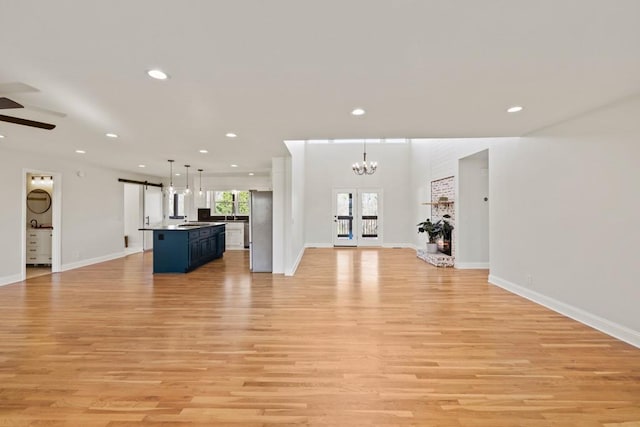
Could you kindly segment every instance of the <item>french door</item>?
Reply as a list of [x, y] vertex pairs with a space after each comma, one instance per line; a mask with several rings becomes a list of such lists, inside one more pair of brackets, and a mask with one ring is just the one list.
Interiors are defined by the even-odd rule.
[[352, 247], [359, 246], [378, 246], [382, 244], [382, 189], [333, 189], [333, 242], [334, 246]]

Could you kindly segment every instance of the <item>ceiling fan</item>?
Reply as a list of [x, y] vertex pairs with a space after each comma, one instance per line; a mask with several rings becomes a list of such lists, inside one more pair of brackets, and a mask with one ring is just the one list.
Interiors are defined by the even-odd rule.
[[[56, 125], [17, 117], [0, 114], [0, 121], [49, 130], [55, 129]], [[6, 94], [24, 92], [38, 92], [38, 90], [32, 87], [22, 83], [17, 82], [15, 83], [10, 83], [0, 84], [0, 94]], [[11, 109], [25, 108], [26, 106], [9, 98], [0, 96], [0, 110]], [[66, 114], [54, 112], [50, 110], [28, 106], [29, 109], [38, 110], [45, 113], [49, 113], [63, 118]]]

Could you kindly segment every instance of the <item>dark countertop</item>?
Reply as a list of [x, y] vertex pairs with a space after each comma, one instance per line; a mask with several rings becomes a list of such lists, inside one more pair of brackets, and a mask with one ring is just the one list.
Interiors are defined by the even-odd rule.
[[183, 231], [193, 230], [210, 227], [220, 226], [224, 226], [226, 224], [222, 222], [188, 222], [186, 223], [177, 224], [171, 225], [164, 225], [150, 226], [143, 228], [137, 229], [141, 231], [166, 230]]

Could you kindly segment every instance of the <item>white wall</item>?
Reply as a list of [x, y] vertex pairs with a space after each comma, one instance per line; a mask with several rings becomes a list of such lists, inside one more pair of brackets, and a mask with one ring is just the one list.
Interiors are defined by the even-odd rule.
[[455, 263], [457, 268], [489, 268], [489, 201], [484, 199], [489, 198], [488, 155], [488, 149], [479, 153], [462, 158], [459, 162], [458, 178], [456, 227], [457, 241], [456, 258]]
[[360, 176], [354, 174], [350, 166], [355, 162], [362, 161], [363, 146], [361, 142], [354, 143], [306, 144], [306, 159], [304, 164], [305, 186], [304, 190], [306, 195], [304, 203], [305, 239], [307, 246], [333, 246], [333, 234], [332, 188], [381, 188], [383, 192], [383, 209], [384, 233], [383, 240], [385, 246], [407, 246], [413, 242], [415, 230], [413, 216], [413, 201], [411, 183], [411, 171], [408, 166], [410, 158], [410, 145], [406, 143], [402, 144], [385, 143], [367, 144], [367, 160], [378, 161], [378, 169], [374, 175]]
[[290, 215], [286, 210], [285, 202], [289, 194], [289, 187], [286, 182], [286, 174], [287, 164], [290, 163], [290, 158], [281, 157], [272, 159], [272, 177], [273, 199], [273, 259], [272, 272], [275, 274], [283, 274], [285, 271], [285, 247], [291, 244], [286, 240], [285, 233], [285, 222], [287, 222]]
[[[8, 149], [3, 146], [0, 150], [0, 180], [3, 184], [3, 202], [0, 207], [0, 234], [2, 241], [0, 248], [0, 285], [20, 280], [22, 269], [21, 243], [24, 238], [23, 219], [24, 169], [48, 171], [61, 174], [60, 180], [55, 180], [53, 185], [60, 186], [62, 193], [61, 234], [62, 270], [88, 263], [122, 255], [124, 250], [124, 226], [123, 217], [124, 185], [116, 180], [122, 178], [142, 180], [151, 178], [117, 171], [94, 166], [77, 159], [58, 158], [50, 155], [44, 156]], [[78, 171], [84, 172], [82, 177], [77, 175]]]
[[289, 201], [288, 206], [290, 213], [287, 224], [288, 232], [286, 233], [289, 244], [285, 256], [285, 275], [293, 275], [303, 255], [305, 246], [305, 214], [304, 210], [305, 204], [305, 165], [306, 151], [304, 141], [289, 141], [286, 145], [291, 154], [290, 171], [288, 178], [290, 181]]
[[411, 197], [412, 224], [413, 238], [409, 241], [414, 244], [416, 248], [424, 248], [428, 240], [426, 233], [417, 233], [417, 224], [431, 217], [431, 210], [430, 206], [422, 204], [431, 200], [430, 182], [432, 174], [431, 171], [431, 156], [430, 158], [432, 144], [428, 144], [428, 140], [413, 140], [410, 144], [410, 159], [411, 181]]
[[640, 244], [640, 168], [637, 163], [640, 156], [640, 96], [625, 101], [535, 133], [514, 142], [499, 144], [490, 149], [491, 281], [526, 295], [600, 328], [640, 346], [640, 318], [638, 304], [640, 297], [638, 251]]

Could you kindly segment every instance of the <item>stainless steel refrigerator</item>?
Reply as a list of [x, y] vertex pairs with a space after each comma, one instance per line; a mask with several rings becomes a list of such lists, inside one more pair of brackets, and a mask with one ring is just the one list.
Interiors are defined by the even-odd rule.
[[249, 231], [250, 263], [250, 268], [252, 272], [272, 272], [272, 266], [273, 250], [272, 246], [273, 236], [273, 204], [271, 191], [251, 191], [250, 223]]

